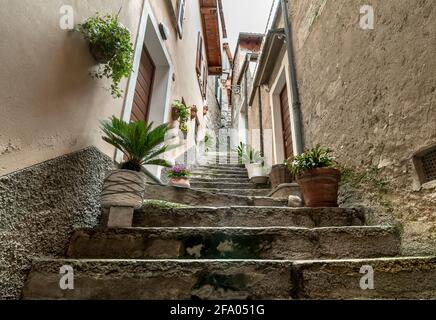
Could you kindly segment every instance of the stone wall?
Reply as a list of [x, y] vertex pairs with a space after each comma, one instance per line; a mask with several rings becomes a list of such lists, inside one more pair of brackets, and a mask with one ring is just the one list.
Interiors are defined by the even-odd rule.
[[368, 0], [363, 3], [373, 6], [375, 15], [374, 30], [364, 30], [359, 26], [361, 1], [356, 0], [316, 1], [297, 0], [291, 2], [290, 10], [293, 27], [298, 81], [301, 97], [305, 146], [310, 147], [318, 143], [333, 148], [340, 162], [359, 171], [374, 167], [380, 169], [381, 176], [388, 181], [388, 192], [384, 197], [396, 218], [403, 223], [405, 252], [411, 254], [436, 252], [436, 189], [414, 191], [412, 157], [418, 150], [436, 144], [436, 52], [434, 48], [436, 36], [436, 4], [434, 0], [411, 1], [407, 0], [383, 1]]
[[58, 257], [64, 255], [70, 238], [71, 233], [74, 227], [92, 227], [98, 224], [100, 212], [99, 198], [103, 180], [107, 170], [111, 168], [113, 162], [93, 146], [84, 150], [36, 165], [32, 167], [0, 177], [0, 299], [13, 298], [19, 298], [32, 259], [39, 257]]

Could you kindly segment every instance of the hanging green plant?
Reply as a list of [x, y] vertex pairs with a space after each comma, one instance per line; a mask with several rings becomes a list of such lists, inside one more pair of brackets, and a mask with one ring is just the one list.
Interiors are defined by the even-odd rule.
[[179, 120], [180, 123], [179, 128], [182, 132], [187, 133], [188, 131], [188, 122], [190, 119], [191, 115], [190, 108], [185, 105], [185, 104], [178, 100], [175, 100], [172, 105], [173, 120]]
[[133, 65], [133, 54], [134, 52], [130, 31], [119, 22], [119, 16], [106, 15], [102, 16], [97, 13], [96, 16], [88, 18], [85, 23], [79, 25], [78, 29], [89, 43], [91, 53], [95, 59], [99, 64], [97, 71], [92, 72], [91, 76], [97, 79], [101, 79], [105, 77], [112, 80], [111, 89], [111, 93], [113, 97], [118, 98], [122, 97], [124, 91], [119, 88], [121, 80], [128, 77], [132, 71]]

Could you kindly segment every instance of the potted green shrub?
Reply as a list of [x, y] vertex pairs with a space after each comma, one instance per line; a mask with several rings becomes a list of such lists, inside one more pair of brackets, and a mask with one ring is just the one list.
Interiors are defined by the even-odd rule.
[[123, 92], [119, 86], [122, 79], [129, 76], [132, 70], [133, 64], [133, 55], [134, 51], [131, 39], [131, 32], [119, 22], [119, 17], [110, 15], [101, 16], [99, 13], [96, 16], [88, 18], [85, 23], [79, 25], [78, 30], [83, 34], [85, 39], [88, 41], [91, 54], [100, 65], [96, 71], [91, 73], [91, 76], [98, 79], [105, 77], [112, 80], [111, 88], [111, 92], [114, 97], [118, 98], [122, 97]]
[[165, 160], [158, 157], [175, 147], [165, 144], [166, 136], [169, 130], [168, 124], [163, 124], [154, 128], [152, 123], [148, 125], [143, 121], [133, 121], [129, 123], [114, 117], [111, 120], [102, 122], [101, 127], [104, 133], [103, 140], [121, 151], [124, 155], [124, 161], [120, 164], [119, 168], [110, 172], [105, 179], [101, 199], [101, 203], [103, 207], [129, 207], [137, 209], [142, 206], [146, 182], [146, 175], [142, 171], [143, 165], [154, 165], [166, 167], [170, 167], [170, 164]]
[[338, 190], [340, 179], [340, 171], [334, 168], [334, 157], [331, 156], [332, 150], [321, 148], [318, 144], [316, 147], [300, 155], [295, 157], [290, 167], [291, 171], [295, 176], [302, 192], [305, 203], [307, 207], [338, 207]]
[[170, 179], [169, 183], [167, 184], [170, 186], [184, 188], [188, 188], [188, 190], [191, 186], [190, 185], [189, 178], [191, 174], [190, 170], [184, 165], [176, 165], [167, 170], [167, 175]]
[[177, 100], [173, 102], [172, 107], [172, 120], [175, 121], [179, 120], [179, 128], [183, 133], [187, 133], [188, 131], [188, 122], [190, 119], [191, 115], [190, 108], [187, 106], [182, 102], [178, 100]]

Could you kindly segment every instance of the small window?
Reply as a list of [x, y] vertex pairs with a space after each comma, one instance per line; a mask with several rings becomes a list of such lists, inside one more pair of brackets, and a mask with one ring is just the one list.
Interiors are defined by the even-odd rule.
[[415, 155], [413, 159], [416, 170], [421, 184], [423, 184], [432, 181], [436, 181], [436, 145], [430, 148]]
[[179, 36], [180, 39], [182, 39], [183, 35], [183, 25], [185, 16], [186, 0], [178, 0], [178, 5], [177, 24], [177, 29]]

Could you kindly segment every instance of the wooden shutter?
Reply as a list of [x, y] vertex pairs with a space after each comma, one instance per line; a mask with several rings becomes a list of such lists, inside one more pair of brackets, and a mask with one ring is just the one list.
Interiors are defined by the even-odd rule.
[[280, 95], [281, 110], [282, 126], [283, 137], [284, 145], [285, 157], [286, 159], [292, 156], [293, 154], [292, 136], [291, 125], [289, 105], [288, 95], [287, 90], [286, 85]]
[[150, 103], [152, 92], [155, 70], [155, 66], [145, 46], [143, 48], [136, 86], [134, 100], [132, 110], [131, 119], [135, 121], [141, 120], [148, 121]]

